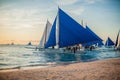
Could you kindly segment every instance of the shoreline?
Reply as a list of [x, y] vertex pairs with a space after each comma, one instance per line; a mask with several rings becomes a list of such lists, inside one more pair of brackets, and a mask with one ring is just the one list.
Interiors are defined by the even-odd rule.
[[3, 80], [119, 80], [120, 78], [120, 58], [115, 59], [101, 60], [96, 61], [88, 62], [75, 63], [66, 65], [61, 65], [53, 67], [40, 68], [28, 69], [17, 69], [5, 71], [0, 71], [0, 79]]
[[11, 70], [9, 71], [16, 70], [26, 70], [38, 68], [48, 68], [52, 67], [63, 66], [71, 64], [82, 63], [86, 63], [100, 61], [108, 60], [115, 59], [119, 59], [119, 57], [117, 58], [111, 58], [99, 60], [94, 60], [88, 61], [82, 62], [84, 61], [78, 62], [80, 61], [67, 62], [62, 62], [56, 63], [52, 62], [52, 63], [43, 64], [29, 65], [23, 66], [19, 66], [7, 68], [2, 68], [1, 67], [0, 72], [3, 71], [7, 71]]

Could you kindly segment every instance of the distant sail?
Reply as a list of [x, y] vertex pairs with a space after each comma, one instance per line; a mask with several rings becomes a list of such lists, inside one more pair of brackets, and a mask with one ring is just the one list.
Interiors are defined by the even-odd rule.
[[114, 44], [114, 43], [108, 36], [108, 39], [106, 41], [105, 46], [113, 46]]
[[56, 26], [56, 19], [60, 19], [58, 20], [59, 22], [58, 21], [59, 28], [59, 39], [58, 44], [59, 48], [65, 47], [68, 46], [72, 46], [78, 44], [89, 43], [87, 42], [97, 41], [98, 39], [92, 35], [84, 28], [77, 22], [62, 10], [59, 8], [58, 13], [58, 17], [56, 17], [56, 18], [52, 27], [52, 28], [48, 41], [46, 45], [46, 48], [56, 45], [56, 32], [55, 34]]
[[46, 26], [43, 33], [42, 37], [40, 41], [39, 48], [44, 48], [44, 46], [48, 40], [52, 26], [52, 24], [47, 20]]
[[45, 45], [45, 48], [51, 47], [56, 45], [56, 17], [52, 26], [52, 28], [50, 32], [50, 34], [48, 40]]
[[119, 40], [120, 29], [119, 31], [116, 39], [115, 46], [116, 47], [117, 47]]

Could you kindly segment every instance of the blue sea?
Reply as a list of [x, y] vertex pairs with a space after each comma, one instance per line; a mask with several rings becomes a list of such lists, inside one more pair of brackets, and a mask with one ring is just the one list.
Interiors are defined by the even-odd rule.
[[59, 65], [62, 64], [66, 63], [83, 62], [87, 62], [91, 61], [107, 59], [116, 58], [120, 58], [120, 52], [118, 51], [113, 50], [115, 49], [105, 49], [99, 48], [101, 49], [91, 51], [87, 51], [75, 53], [70, 53], [72, 52], [66, 53], [58, 53], [51, 51], [53, 52], [48, 51], [50, 52], [42, 51], [36, 51], [35, 49], [31, 49], [25, 48], [25, 45], [0, 45], [0, 70], [2, 69], [15, 68], [19, 67], [38, 66], [47, 66], [51, 64]]

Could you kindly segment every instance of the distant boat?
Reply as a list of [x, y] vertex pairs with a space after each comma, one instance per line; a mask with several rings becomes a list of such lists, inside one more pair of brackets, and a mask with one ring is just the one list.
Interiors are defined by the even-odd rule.
[[106, 47], [110, 47], [116, 45], [114, 43], [110, 38], [109, 36], [108, 39], [106, 41], [105, 45]]
[[30, 42], [26, 45], [31, 46], [33, 44]]
[[31, 49], [35, 49], [37, 47], [30, 42], [26, 45], [25, 44], [25, 48]]
[[13, 41], [11, 44], [12, 45], [14, 45]]
[[58, 48], [62, 48], [70, 46], [73, 46], [79, 44], [84, 44], [86, 43], [98, 41], [99, 39], [93, 35], [91, 35], [89, 31], [88, 31], [77, 22], [71, 17], [62, 10], [63, 9], [58, 8], [58, 12], [53, 24], [49, 35], [48, 39], [45, 44], [45, 48], [47, 48], [55, 46]]

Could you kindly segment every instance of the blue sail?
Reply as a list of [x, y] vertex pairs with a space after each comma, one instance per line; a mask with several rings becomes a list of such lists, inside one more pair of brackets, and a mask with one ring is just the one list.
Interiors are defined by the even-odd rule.
[[118, 44], [119, 36], [120, 30], [119, 31], [116, 39], [115, 46], [115, 48]]
[[96, 45], [100, 46], [104, 45], [102, 41], [104, 41], [96, 34], [87, 26], [86, 25], [86, 30], [92, 35], [98, 39], [98, 41], [88, 42], [90, 43], [83, 44], [83, 46], [90, 46], [94, 44], [98, 44]]
[[54, 21], [54, 22], [52, 26], [52, 27], [48, 40], [45, 45], [45, 48], [51, 47], [56, 45], [56, 17]]
[[76, 44], [80, 44], [81, 42], [81, 44], [90, 42], [95, 41], [99, 40], [98, 39], [92, 35], [90, 34], [89, 33], [89, 32], [78, 23], [72, 18], [68, 15], [62, 10], [59, 8], [59, 13], [58, 11], [59, 17], [59, 47], [61, 48], [62, 47], [71, 46]]
[[106, 41], [105, 46], [113, 46], [114, 44], [114, 43], [108, 36], [108, 39]]

